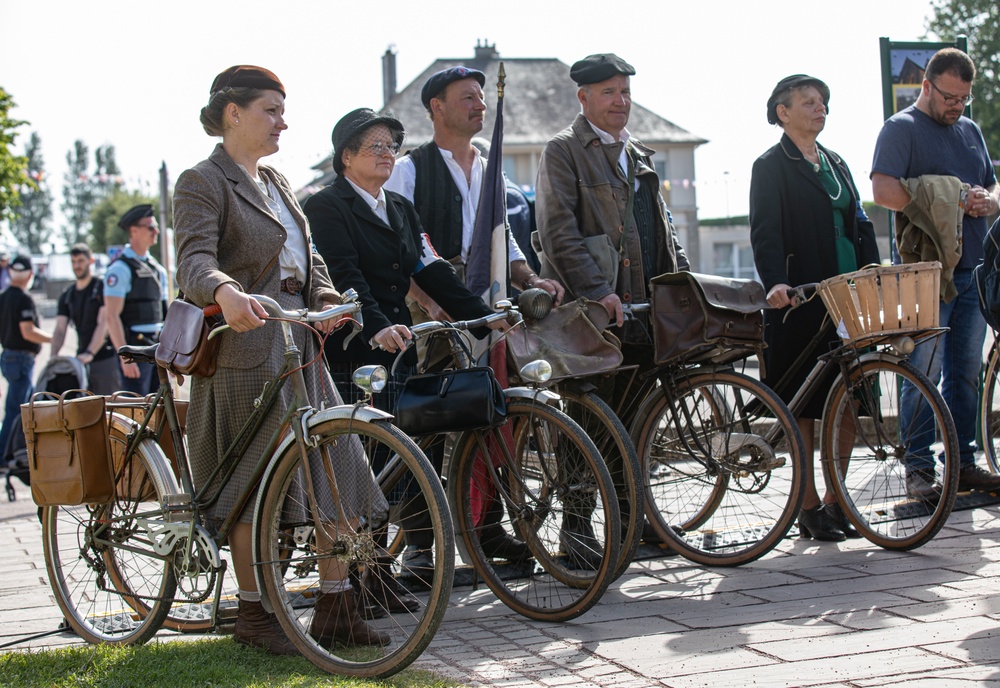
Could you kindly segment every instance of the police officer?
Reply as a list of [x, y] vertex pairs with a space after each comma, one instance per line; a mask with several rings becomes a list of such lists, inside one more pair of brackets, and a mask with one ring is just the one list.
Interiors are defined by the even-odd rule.
[[[166, 308], [167, 283], [165, 270], [149, 253], [149, 249], [157, 242], [159, 231], [152, 206], [147, 203], [129, 209], [117, 223], [128, 235], [129, 243], [107, 269], [104, 284], [104, 293], [109, 335], [115, 350], [125, 345], [148, 345], [156, 342], [161, 328]], [[120, 361], [124, 389], [144, 395], [154, 391], [158, 384], [154, 363], [127, 363]]]

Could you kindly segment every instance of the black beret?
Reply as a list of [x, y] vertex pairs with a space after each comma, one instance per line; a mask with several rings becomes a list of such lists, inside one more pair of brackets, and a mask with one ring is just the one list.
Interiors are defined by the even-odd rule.
[[588, 56], [574, 63], [570, 70], [570, 77], [580, 86], [595, 83], [599, 83], [611, 78], [617, 74], [623, 74], [628, 76], [635, 75], [635, 69], [629, 64], [615, 54], [608, 53], [606, 54], [597, 54]]
[[22, 255], [18, 255], [9, 264], [10, 269], [17, 271], [31, 271], [33, 268], [32, 262], [29, 256]]
[[455, 81], [468, 78], [475, 78], [481, 87], [485, 86], [486, 77], [483, 72], [462, 66], [457, 66], [440, 71], [432, 75], [423, 86], [421, 92], [421, 100], [425, 108], [429, 109], [431, 99], [437, 96], [450, 84]]
[[286, 94], [283, 85], [274, 73], [264, 68], [251, 65], [235, 65], [220, 73], [214, 80], [210, 89], [210, 96], [225, 88], [236, 87], [247, 87], [268, 90], [277, 90], [284, 98]]
[[152, 205], [148, 204], [141, 204], [135, 206], [124, 213], [121, 217], [118, 223], [120, 228], [127, 231], [130, 227], [134, 225], [140, 220], [147, 217], [153, 217], [154, 213]]
[[816, 87], [819, 91], [829, 113], [830, 90], [826, 83], [817, 78], [802, 74], [796, 74], [784, 78], [776, 84], [767, 102], [767, 120], [769, 124], [778, 124], [779, 120], [776, 111], [779, 99], [786, 91], [802, 88], [810, 85]]
[[343, 171], [342, 154], [354, 138], [371, 127], [380, 124], [387, 126], [392, 131], [394, 141], [401, 145], [404, 138], [404, 130], [402, 124], [389, 113], [379, 114], [369, 108], [359, 108], [343, 116], [337, 123], [332, 132], [332, 141], [334, 149], [333, 158], [334, 171], [340, 175]]

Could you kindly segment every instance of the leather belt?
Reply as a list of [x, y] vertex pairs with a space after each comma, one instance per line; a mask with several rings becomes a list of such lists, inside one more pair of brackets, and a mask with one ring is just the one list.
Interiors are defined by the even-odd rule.
[[304, 286], [302, 282], [298, 281], [295, 277], [290, 277], [281, 280], [280, 285], [280, 290], [293, 295], [300, 295]]

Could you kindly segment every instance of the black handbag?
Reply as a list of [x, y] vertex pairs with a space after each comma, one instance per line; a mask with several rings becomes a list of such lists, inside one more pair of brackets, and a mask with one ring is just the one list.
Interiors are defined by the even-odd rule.
[[411, 376], [406, 380], [396, 402], [395, 419], [396, 425], [407, 434], [414, 436], [463, 431], [502, 425], [506, 418], [506, 400], [502, 389], [490, 367], [475, 367]]

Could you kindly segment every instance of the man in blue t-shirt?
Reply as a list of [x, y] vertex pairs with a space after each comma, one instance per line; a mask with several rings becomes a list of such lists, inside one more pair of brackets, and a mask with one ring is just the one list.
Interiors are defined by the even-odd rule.
[[[979, 377], [986, 326], [979, 309], [978, 294], [971, 272], [983, 258], [982, 242], [988, 227], [988, 216], [998, 213], [1000, 190], [980, 127], [962, 113], [971, 100], [975, 68], [969, 56], [951, 47], [937, 52], [928, 63], [917, 102], [887, 120], [878, 138], [871, 173], [875, 203], [895, 211], [902, 211], [912, 202], [908, 188], [899, 180], [931, 175], [951, 176], [969, 185], [966, 199], [957, 199], [966, 210], [962, 222], [962, 255], [953, 275], [958, 296], [948, 302], [940, 301], [940, 326], [950, 328], [941, 342], [934, 338], [918, 346], [909, 360], [937, 383], [955, 420], [961, 451], [960, 490], [1000, 490], [1000, 477], [974, 464]], [[935, 464], [929, 445], [935, 440], [929, 407], [913, 386], [904, 382], [901, 392], [900, 420], [904, 435], [911, 426], [911, 444], [907, 461], [907, 489], [912, 497], [933, 500], [940, 496], [940, 486], [935, 481]]]

